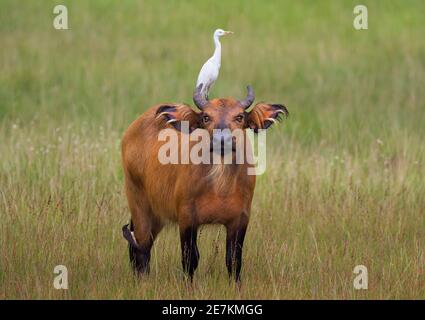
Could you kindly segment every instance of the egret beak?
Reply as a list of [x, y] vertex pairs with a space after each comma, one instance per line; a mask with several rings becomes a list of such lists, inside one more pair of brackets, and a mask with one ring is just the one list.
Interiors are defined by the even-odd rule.
[[235, 32], [229, 31], [225, 31], [225, 33], [223, 34], [228, 35], [232, 34]]

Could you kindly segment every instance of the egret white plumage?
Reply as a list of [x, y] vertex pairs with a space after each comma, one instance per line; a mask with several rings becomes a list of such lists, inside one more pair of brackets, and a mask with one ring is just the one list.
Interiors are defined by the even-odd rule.
[[201, 92], [204, 97], [208, 98], [208, 94], [210, 89], [216, 80], [218, 76], [221, 63], [221, 44], [219, 38], [226, 35], [233, 34], [233, 31], [225, 31], [221, 29], [216, 29], [213, 37], [215, 45], [215, 50], [213, 56], [205, 62], [205, 63], [202, 67], [197, 80], [196, 87], [202, 84]]

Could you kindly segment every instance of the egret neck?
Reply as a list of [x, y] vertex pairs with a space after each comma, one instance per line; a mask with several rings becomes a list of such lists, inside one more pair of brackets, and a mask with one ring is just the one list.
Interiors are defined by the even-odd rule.
[[221, 63], [221, 44], [219, 40], [219, 36], [218, 35], [214, 35], [215, 50], [213, 55], [211, 59], [212, 60], [220, 67]]

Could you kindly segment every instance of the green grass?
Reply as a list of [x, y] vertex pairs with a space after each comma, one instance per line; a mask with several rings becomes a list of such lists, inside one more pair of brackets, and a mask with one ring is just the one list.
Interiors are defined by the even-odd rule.
[[[231, 298], [378, 299], [425, 298], [425, 183], [425, 43], [423, 39], [424, 1], [363, 1], [369, 8], [369, 31], [354, 31], [352, 24], [355, 1], [224, 1], [213, 4], [190, 1], [60, 1], [68, 6], [70, 31], [55, 31], [52, 26], [54, 1], [0, 1], [0, 298], [52, 298], [56, 299], [117, 298], [157, 299], [162, 298]], [[123, 189], [123, 178], [120, 161], [120, 137], [131, 121], [153, 104], [172, 101], [190, 102], [195, 80], [202, 64], [213, 52], [212, 31], [218, 27], [235, 31], [234, 35], [223, 40], [223, 60], [220, 75], [211, 95], [243, 97], [245, 84], [252, 83], [258, 100], [285, 103], [291, 114], [290, 118], [268, 133], [267, 172], [258, 179], [244, 253], [243, 284], [240, 290], [227, 281], [224, 259], [225, 231], [218, 227], [204, 227], [199, 237], [201, 259], [192, 288], [186, 286], [181, 269], [178, 230], [172, 225], [164, 229], [154, 245], [150, 277], [138, 281], [133, 278], [128, 262], [126, 244], [119, 229], [130, 217]], [[369, 290], [358, 291], [353, 288], [353, 268], [359, 264], [367, 265], [369, 272]], [[59, 264], [67, 265], [69, 273], [69, 290], [55, 290], [53, 268]]]

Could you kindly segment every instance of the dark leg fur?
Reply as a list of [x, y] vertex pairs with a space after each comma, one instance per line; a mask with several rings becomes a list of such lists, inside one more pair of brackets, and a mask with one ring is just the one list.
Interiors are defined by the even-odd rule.
[[240, 281], [240, 275], [242, 264], [242, 254], [243, 244], [246, 232], [247, 222], [239, 224], [236, 228], [229, 227], [227, 228], [226, 249], [226, 264], [228, 271], [230, 277], [234, 277], [235, 281], [238, 282]]
[[184, 230], [180, 230], [181, 245], [182, 255], [182, 263], [184, 272], [189, 275], [191, 281], [192, 281], [194, 272], [198, 266], [199, 254], [196, 241], [197, 241], [197, 227], [190, 227]]
[[136, 275], [147, 274], [149, 273], [150, 253], [153, 241], [146, 246], [139, 246], [134, 240], [131, 234], [132, 231], [134, 231], [134, 227], [132, 222], [130, 222], [130, 228], [128, 224], [122, 227], [124, 238], [128, 241], [129, 245], [129, 255], [130, 263], [132, 266], [133, 270]]

